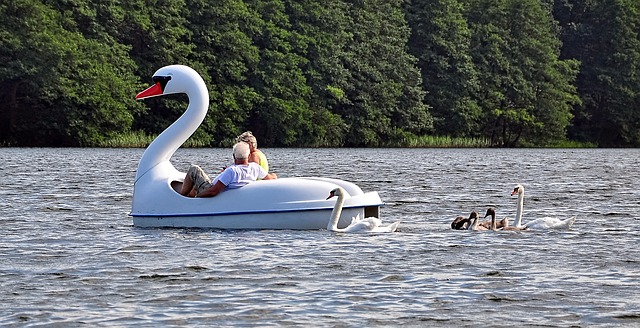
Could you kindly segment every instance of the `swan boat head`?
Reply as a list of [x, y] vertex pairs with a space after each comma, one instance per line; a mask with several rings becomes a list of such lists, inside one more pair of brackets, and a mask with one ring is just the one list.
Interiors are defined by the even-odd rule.
[[175, 152], [196, 130], [205, 118], [209, 104], [208, 90], [201, 76], [190, 67], [181, 65], [169, 65], [161, 68], [155, 72], [152, 79], [154, 84], [137, 95], [136, 99], [144, 99], [152, 97], [184, 93], [189, 97], [189, 105], [183, 115], [157, 137], [148, 147], [140, 160], [137, 171], [136, 181], [153, 168], [162, 163], [168, 162]]
[[205, 118], [209, 104], [208, 91], [203, 79], [196, 71], [189, 67], [181, 65], [170, 65], [158, 69], [153, 76], [153, 85], [136, 95], [136, 99], [140, 100], [152, 97], [183, 93], [188, 96], [189, 103], [184, 113], [151, 142], [139, 161], [134, 184], [132, 208], [132, 215], [143, 213], [163, 213], [167, 210], [159, 210], [160, 203], [173, 208], [179, 208], [181, 199], [177, 192], [184, 178], [185, 173], [179, 172], [170, 161], [171, 158], [176, 151], [196, 130]]

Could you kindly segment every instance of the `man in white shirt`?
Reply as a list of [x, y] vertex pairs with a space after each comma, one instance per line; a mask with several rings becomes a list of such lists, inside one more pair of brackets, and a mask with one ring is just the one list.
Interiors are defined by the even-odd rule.
[[250, 146], [245, 142], [239, 142], [234, 145], [233, 150], [234, 165], [228, 167], [212, 181], [204, 171], [198, 165], [191, 165], [185, 177], [181, 191], [182, 195], [190, 197], [213, 197], [226, 190], [231, 189], [239, 188], [253, 181], [260, 179], [264, 180], [277, 179], [276, 173], [268, 173], [259, 165], [253, 162], [249, 162]]

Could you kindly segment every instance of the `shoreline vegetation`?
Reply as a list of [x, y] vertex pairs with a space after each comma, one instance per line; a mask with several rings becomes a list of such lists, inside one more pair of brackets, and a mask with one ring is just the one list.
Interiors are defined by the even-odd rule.
[[[401, 142], [385, 144], [382, 148], [493, 148], [490, 140], [486, 138], [472, 138], [460, 137], [438, 136], [414, 136], [406, 138]], [[148, 135], [141, 131], [137, 131], [118, 135], [101, 143], [97, 148], [145, 148], [157, 137], [154, 135]], [[530, 146], [533, 148], [597, 148], [597, 145], [591, 143], [571, 141], [567, 140], [543, 147], [535, 146]], [[182, 146], [182, 148], [207, 148], [211, 147], [207, 142], [198, 140], [194, 138], [189, 138]], [[229, 145], [233, 142], [229, 140]]]
[[153, 84], [152, 75], [161, 67], [174, 64], [190, 66], [204, 79], [209, 95], [208, 113], [185, 147], [227, 147], [241, 132], [252, 131], [262, 147], [490, 147], [509, 148], [640, 147], [640, 1], [519, 0], [305, 1], [168, 1], [159, 6], [145, 6], [145, 1], [49, 1], [24, 0], [0, 2], [0, 85], [0, 147], [142, 147], [184, 113], [188, 96], [179, 93], [160, 99], [136, 100], [135, 95]]
[[[158, 135], [149, 135], [141, 131], [119, 134], [102, 142], [97, 146], [100, 148], [146, 148]], [[209, 146], [206, 142], [200, 141], [192, 137], [187, 140], [181, 147], [186, 148], [204, 148]]]

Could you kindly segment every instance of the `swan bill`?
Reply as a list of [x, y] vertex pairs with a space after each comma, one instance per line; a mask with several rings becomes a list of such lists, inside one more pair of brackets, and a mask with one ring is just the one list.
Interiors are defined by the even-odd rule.
[[162, 86], [160, 82], [155, 83], [155, 84], [141, 92], [136, 95], [136, 99], [143, 99], [162, 95], [163, 94], [163, 90]]

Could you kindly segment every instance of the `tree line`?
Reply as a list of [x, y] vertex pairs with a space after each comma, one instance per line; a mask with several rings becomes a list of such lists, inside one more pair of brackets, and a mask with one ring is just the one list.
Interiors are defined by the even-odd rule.
[[252, 130], [264, 147], [404, 146], [413, 138], [424, 136], [486, 138], [493, 147], [551, 146], [571, 141], [604, 147], [640, 147], [640, 3], [636, 0], [311, 0], [8, 0], [0, 2], [0, 137], [0, 146], [99, 146], [111, 138], [131, 134], [156, 135], [169, 125], [186, 109], [186, 96], [178, 95], [135, 102], [134, 95], [148, 86], [156, 69], [169, 64], [188, 64], [201, 74], [209, 89], [211, 104], [204, 122], [191, 139], [205, 146], [226, 146], [243, 130]]

